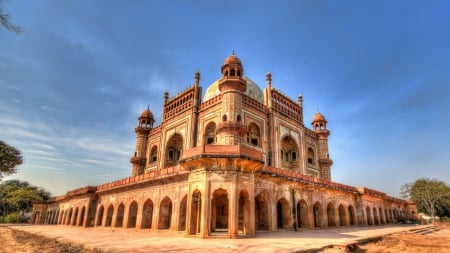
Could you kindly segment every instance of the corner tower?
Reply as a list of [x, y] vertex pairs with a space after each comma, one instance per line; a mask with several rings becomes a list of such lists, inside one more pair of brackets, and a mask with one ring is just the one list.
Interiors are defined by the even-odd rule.
[[140, 175], [144, 173], [145, 165], [147, 160], [146, 157], [147, 141], [154, 123], [154, 117], [151, 111], [150, 111], [148, 107], [145, 111], [143, 111], [138, 119], [138, 125], [135, 129], [136, 137], [136, 144], [134, 156], [130, 160], [133, 166], [132, 171], [132, 176]]
[[244, 70], [241, 61], [234, 53], [226, 58], [221, 69], [223, 78], [219, 79], [218, 86], [220, 92], [222, 96], [221, 121], [218, 125], [216, 131], [218, 144], [229, 145], [236, 145], [241, 143], [243, 135], [246, 133], [246, 128], [243, 124], [242, 119], [242, 111], [243, 95], [247, 88], [246, 80], [243, 77], [243, 72]]
[[313, 130], [316, 134], [318, 139], [318, 162], [320, 170], [321, 176], [323, 178], [331, 181], [331, 166], [333, 162], [329, 157], [328, 146], [328, 136], [330, 135], [330, 131], [327, 128], [327, 122], [325, 118], [321, 113], [317, 112], [314, 116], [312, 122]]

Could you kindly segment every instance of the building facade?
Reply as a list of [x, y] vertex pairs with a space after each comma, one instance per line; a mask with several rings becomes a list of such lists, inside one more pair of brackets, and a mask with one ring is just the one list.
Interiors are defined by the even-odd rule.
[[221, 77], [210, 85], [202, 96], [199, 71], [195, 73], [193, 85], [172, 98], [165, 92], [161, 125], [155, 126], [154, 116], [148, 107], [139, 117], [136, 129], [136, 149], [131, 159], [132, 169], [131, 177], [96, 186], [89, 186], [71, 191], [64, 195], [47, 201], [34, 204], [33, 222], [39, 224], [57, 224], [90, 227], [94, 226], [184, 231], [187, 236], [236, 238], [241, 235], [252, 235], [259, 231], [324, 228], [330, 227], [379, 225], [393, 223], [418, 213], [414, 203], [388, 196], [384, 193], [363, 187], [359, 188], [336, 183], [331, 180], [331, 167], [333, 162], [328, 151], [328, 138], [330, 134], [325, 116], [317, 112], [313, 117], [310, 128], [305, 125], [303, 114], [303, 98], [294, 101], [272, 86], [271, 73], [266, 74], [266, 86], [263, 91], [250, 79], [244, 75], [244, 68], [240, 59], [233, 53], [225, 60], [221, 69]]

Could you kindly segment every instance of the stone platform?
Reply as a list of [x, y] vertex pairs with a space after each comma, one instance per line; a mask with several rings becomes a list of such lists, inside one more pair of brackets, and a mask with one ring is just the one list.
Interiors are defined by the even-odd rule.
[[64, 242], [68, 242], [81, 245], [88, 249], [97, 249], [103, 252], [207, 252], [256, 252], [260, 253], [283, 252], [296, 252], [315, 249], [319, 250], [330, 245], [346, 245], [389, 234], [425, 227], [417, 225], [393, 225], [362, 227], [344, 227], [329, 229], [323, 229], [275, 232], [257, 232], [255, 236], [237, 239], [201, 239], [193, 237], [188, 238], [181, 232], [127, 229], [121, 228], [85, 228], [54, 225], [22, 225], [17, 226], [11, 225], [10, 228], [24, 231], [48, 237]]

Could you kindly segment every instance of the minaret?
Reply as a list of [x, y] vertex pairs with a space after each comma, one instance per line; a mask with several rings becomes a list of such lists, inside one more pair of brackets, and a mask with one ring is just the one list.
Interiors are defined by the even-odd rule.
[[145, 166], [147, 159], [146, 157], [147, 141], [154, 123], [154, 118], [152, 112], [147, 108], [144, 112], [143, 111], [138, 119], [138, 125], [135, 129], [136, 137], [136, 146], [134, 155], [130, 161], [133, 166], [132, 172], [132, 176], [140, 175], [144, 173]]
[[314, 116], [312, 122], [313, 130], [316, 134], [318, 138], [318, 160], [321, 176], [323, 178], [331, 181], [331, 166], [334, 162], [329, 158], [328, 147], [328, 137], [330, 133], [326, 126], [327, 122], [325, 118], [321, 113], [317, 112]]
[[243, 136], [246, 132], [246, 128], [243, 124], [243, 115], [242, 111], [243, 95], [245, 93], [247, 86], [246, 82], [243, 77], [243, 67], [239, 58], [235, 56], [234, 52], [229, 57], [225, 59], [224, 63], [221, 69], [222, 73], [222, 77], [219, 81], [218, 87], [221, 93], [222, 97], [221, 120], [216, 129], [218, 144], [229, 145], [237, 145], [241, 143]]

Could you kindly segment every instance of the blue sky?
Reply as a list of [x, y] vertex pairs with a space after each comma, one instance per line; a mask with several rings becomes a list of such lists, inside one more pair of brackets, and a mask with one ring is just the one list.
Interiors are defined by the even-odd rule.
[[334, 181], [355, 186], [365, 186], [398, 196], [402, 184], [423, 177], [435, 178], [450, 183], [450, 27], [450, 1], [442, 1], [162, 1], [29, 1], [7, 0], [0, 3], [3, 11], [11, 14], [13, 23], [24, 28], [19, 36], [0, 27], [0, 139], [20, 149], [25, 160], [18, 173], [2, 179], [20, 179], [46, 188], [56, 195], [87, 185], [96, 185], [129, 176], [132, 172], [129, 160], [134, 151], [136, 118], [149, 105], [156, 117], [156, 125], [160, 124], [164, 90], [174, 95], [193, 83], [194, 71], [200, 69], [203, 91], [219, 77], [223, 60], [234, 50], [244, 64], [245, 74], [264, 89], [266, 71], [272, 72], [273, 85], [295, 100], [300, 92], [304, 98], [304, 116], [308, 125], [317, 109], [326, 116], [331, 134], [329, 141], [330, 155], [333, 160], [332, 175]]

